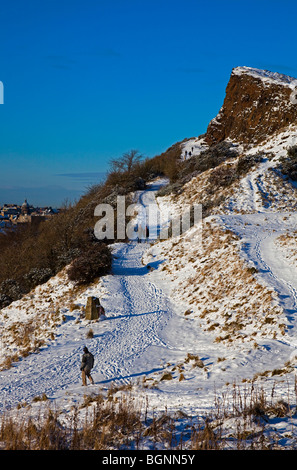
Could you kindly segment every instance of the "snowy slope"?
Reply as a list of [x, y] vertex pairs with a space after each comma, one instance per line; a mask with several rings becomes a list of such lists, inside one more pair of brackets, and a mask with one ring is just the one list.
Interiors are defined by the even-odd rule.
[[[195, 227], [184, 237], [154, 243], [118, 243], [113, 246], [113, 271], [85, 289], [78, 289], [67, 281], [65, 273], [61, 273], [19, 301], [2, 310], [0, 320], [2, 336], [0, 363], [13, 359], [12, 367], [0, 371], [0, 410], [11, 408], [45, 394], [51, 403], [70, 411], [73, 405], [82, 401], [85, 394], [107, 390], [110, 385], [133, 382], [135, 395], [147, 397], [151, 410], [181, 410], [191, 416], [211, 411], [218, 397], [232, 397], [232, 384], [258, 383], [268, 391], [272, 389], [284, 399], [288, 399], [288, 387], [294, 389], [297, 345], [297, 264], [288, 259], [288, 249], [294, 250], [296, 239], [288, 236], [296, 230], [296, 215], [291, 211], [296, 195], [293, 186], [281, 196], [276, 184], [272, 203], [265, 205], [259, 194], [259, 180], [263, 183], [260, 190], [266, 194], [277, 176], [269, 170], [276, 161], [268, 159], [243, 178], [216, 215], [203, 222], [203, 241], [201, 245], [199, 226]], [[178, 215], [187, 199], [187, 189], [180, 199], [160, 198], [156, 202], [155, 193], [164, 182], [160, 180], [151, 184], [149, 188], [136, 194], [138, 201], [145, 207], [158, 203], [161, 208], [168, 206]], [[274, 151], [277, 160], [295, 140], [295, 130], [288, 130], [249, 152]], [[82, 387], [79, 366], [84, 344], [95, 354], [94, 386]], [[81, 315], [88, 295], [99, 296], [107, 316], [99, 321], [86, 321]], [[16, 339], [27, 336], [26, 323], [30, 341], [44, 340], [35, 353], [24, 354], [22, 341]], [[282, 420], [282, 435], [295, 432], [296, 419]], [[191, 201], [200, 202], [196, 190], [191, 190]], [[197, 141], [196, 153], [201, 152], [205, 144]], [[165, 372], [172, 380], [163, 380]], [[92, 328], [93, 338], [86, 338]], [[195, 141], [186, 143], [188, 150]], [[22, 353], [21, 360], [15, 360]]]
[[192, 157], [193, 156], [197, 156], [202, 152], [208, 149], [209, 147], [205, 141], [205, 140], [204, 136], [201, 137], [188, 139], [185, 143], [182, 144], [181, 149], [182, 147], [181, 158], [183, 160], [187, 160], [187, 159]]
[[285, 130], [279, 133], [258, 145], [246, 150], [246, 155], [272, 155], [271, 159], [266, 158], [254, 171], [250, 172], [241, 180], [239, 185], [231, 196], [227, 200], [224, 207], [224, 212], [259, 212], [292, 211], [296, 210], [297, 194], [297, 187], [296, 183], [289, 181], [281, 175], [279, 171], [275, 170], [280, 159], [286, 156], [288, 147], [289, 148], [297, 144], [297, 130], [296, 126], [291, 125]]
[[[187, 318], [191, 319], [197, 340], [192, 345], [201, 358], [204, 353], [207, 357], [207, 380], [200, 381], [200, 390], [205, 387], [210, 398], [212, 386], [236, 380], [252, 381], [258, 378], [261, 384], [264, 379], [268, 390], [272, 382], [278, 384], [285, 397], [289, 383], [294, 391], [297, 342], [296, 317], [297, 307], [296, 218], [297, 185], [285, 179], [275, 168], [281, 157], [285, 156], [288, 148], [296, 143], [296, 128], [291, 126], [258, 146], [244, 149], [245, 154], [271, 154], [236, 184], [223, 203], [215, 209], [217, 215], [206, 221], [212, 228], [212, 233], [204, 227], [204, 248], [200, 251], [194, 243], [181, 253], [179, 246], [169, 241], [154, 247], [147, 253], [146, 261], [152, 259], [165, 259], [162, 275], [172, 286], [170, 295], [178, 302], [188, 303], [191, 313]], [[185, 185], [185, 190], [181, 195], [157, 199], [161, 206], [174, 206], [176, 214], [181, 214], [184, 204], [198, 203], [207, 185], [210, 173], [201, 175]], [[214, 236], [214, 226], [219, 231], [229, 230], [237, 236], [234, 242], [226, 241], [222, 235]], [[200, 336], [215, 331], [212, 339], [209, 335], [204, 346]], [[224, 332], [231, 332], [231, 338], [224, 342]], [[203, 393], [200, 391], [198, 402], [201, 407]], [[216, 361], [223, 356], [224, 361], [220, 362], [221, 372]], [[233, 323], [239, 331], [227, 329]], [[229, 287], [229, 279], [233, 280], [233, 291]], [[221, 343], [229, 343], [225, 351]], [[215, 354], [210, 355], [216, 341]], [[247, 270], [254, 274], [247, 278]], [[248, 347], [254, 341], [256, 348]], [[232, 242], [237, 250], [232, 250]], [[242, 267], [239, 260], [245, 263]]]
[[[68, 283], [66, 289], [66, 279], [58, 276], [33, 292], [26, 298], [14, 303], [2, 310], [2, 343], [1, 354], [3, 362], [13, 352], [16, 357], [22, 346], [15, 341], [9, 341], [10, 329], [32, 317], [36, 323], [41, 316], [44, 325], [59, 302], [63, 316], [43, 336], [46, 341], [39, 351], [13, 363], [12, 368], [0, 372], [0, 401], [2, 410], [16, 405], [21, 402], [30, 402], [33, 398], [45, 394], [52, 401], [69, 401], [69, 408], [77, 400], [81, 399], [86, 392], [81, 386], [79, 366], [83, 347], [86, 343], [97, 359], [93, 376], [98, 387], [106, 387], [112, 382], [127, 382], [138, 377], [142, 378], [158, 370], [163, 370], [168, 354], [175, 346], [168, 337], [168, 325], [175, 313], [170, 299], [158, 285], [151, 281], [148, 268], [142, 265], [142, 256], [148, 247], [146, 243], [132, 243], [126, 244], [115, 244], [113, 248], [114, 260], [112, 274], [105, 276], [95, 285], [88, 287], [84, 292], [76, 292], [75, 287]], [[90, 295], [99, 296], [106, 312], [106, 318], [97, 322], [89, 322], [81, 318], [81, 309], [86, 303], [86, 298]], [[145, 205], [153, 203], [155, 190], [139, 193], [139, 199]], [[86, 338], [89, 329], [93, 330], [95, 336], [91, 339]], [[55, 340], [51, 340], [49, 332], [56, 332]], [[178, 326], [173, 322], [174, 329]]]

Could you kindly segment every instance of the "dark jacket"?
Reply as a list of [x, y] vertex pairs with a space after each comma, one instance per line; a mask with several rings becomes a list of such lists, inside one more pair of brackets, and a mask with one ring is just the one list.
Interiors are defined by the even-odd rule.
[[93, 368], [94, 362], [94, 356], [89, 352], [83, 354], [81, 364], [80, 370], [89, 370], [89, 371]]

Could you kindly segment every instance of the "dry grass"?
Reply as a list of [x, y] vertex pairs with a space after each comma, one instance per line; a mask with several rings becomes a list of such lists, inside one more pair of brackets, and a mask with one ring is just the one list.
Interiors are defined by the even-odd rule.
[[[258, 162], [256, 157], [253, 165], [253, 157], [241, 155], [238, 159], [231, 158], [221, 163], [213, 168], [209, 168], [195, 176], [188, 182], [182, 186], [176, 194], [166, 197], [170, 202], [175, 204], [181, 210], [185, 204], [192, 205], [198, 201], [203, 205], [204, 215], [220, 214], [230, 210], [234, 212], [240, 211], [242, 213], [255, 211], [250, 207], [246, 207], [240, 203], [243, 189], [241, 178], [246, 175], [251, 168], [256, 168], [261, 159]], [[297, 189], [287, 180], [283, 176], [277, 167], [277, 162], [276, 167], [272, 168], [265, 172], [255, 176], [254, 184], [255, 195], [264, 207], [268, 207], [272, 210], [288, 210], [295, 211], [297, 207]], [[269, 159], [273, 156], [264, 151], [261, 153]], [[238, 165], [243, 167], [238, 171]], [[251, 158], [250, 162], [247, 161]]]
[[[68, 282], [66, 273], [63, 270], [58, 276], [60, 285], [58, 290], [54, 278], [50, 280], [45, 284], [34, 289], [26, 296], [20, 300], [15, 302], [4, 309], [0, 310], [0, 316], [2, 321], [1, 330], [1, 346], [2, 360], [0, 360], [0, 371], [10, 367], [22, 357], [25, 357], [32, 353], [38, 352], [40, 348], [55, 339], [58, 327], [66, 321], [66, 316], [64, 312], [78, 310], [82, 313], [83, 307], [73, 301], [81, 293], [82, 288], [74, 285]], [[91, 331], [87, 334], [91, 335]]]
[[288, 233], [282, 235], [277, 238], [276, 242], [278, 245], [282, 250], [289, 263], [293, 265], [297, 266], [297, 231]]
[[[187, 449], [191, 450], [226, 449], [278, 449], [278, 438], [270, 433], [270, 423], [276, 418], [283, 419], [284, 423], [292, 418], [296, 406], [277, 397], [273, 386], [270, 395], [261, 388], [246, 384], [240, 387], [233, 383], [228, 394], [217, 396], [210, 414], [193, 418], [178, 410], [172, 414], [167, 411], [157, 413], [149, 407], [148, 401], [138, 400], [131, 393], [133, 387], [130, 385], [111, 389], [105, 398], [102, 394], [87, 397], [80, 407], [75, 407], [69, 415], [58, 409], [54, 410], [47, 404], [47, 396], [37, 397], [42, 410], [37, 417], [30, 417], [28, 405], [26, 413], [19, 414], [17, 420], [7, 413], [0, 417], [0, 449], [5, 450], [96, 450], [131, 449], [135, 450], [146, 449]], [[295, 402], [296, 400], [296, 383], [295, 385]], [[22, 411], [26, 411], [26, 407], [22, 407]]]
[[202, 233], [203, 239], [202, 246], [196, 246], [193, 241], [185, 250], [183, 241], [169, 240], [160, 245], [162, 257], [166, 260], [162, 265], [162, 270], [167, 278], [167, 274], [174, 285], [172, 294], [177, 301], [181, 300], [188, 304], [190, 308], [185, 315], [191, 314], [191, 318], [198, 318], [204, 331], [212, 332], [215, 342], [222, 342], [232, 345], [235, 341], [256, 343], [256, 338], [282, 338], [285, 333], [286, 320], [276, 292], [261, 283], [257, 277], [257, 270], [250, 266], [241, 258], [239, 250], [240, 244], [239, 238], [229, 230], [225, 230], [212, 222], [204, 221]]

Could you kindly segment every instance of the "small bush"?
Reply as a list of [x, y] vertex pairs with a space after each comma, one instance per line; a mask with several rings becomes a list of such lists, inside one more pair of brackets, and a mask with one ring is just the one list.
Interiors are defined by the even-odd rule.
[[25, 274], [23, 278], [26, 286], [28, 290], [32, 289], [37, 285], [43, 284], [48, 281], [53, 274], [52, 270], [49, 268], [33, 268], [26, 274]]
[[97, 278], [109, 272], [111, 268], [111, 264], [112, 260], [111, 252], [108, 246], [103, 243], [95, 243], [88, 248], [77, 258], [73, 261], [67, 272], [69, 280], [74, 282], [78, 284], [87, 284], [93, 281]]
[[196, 168], [201, 172], [206, 171], [212, 168], [216, 167], [225, 161], [231, 158], [237, 158], [238, 154], [236, 147], [231, 143], [224, 141], [210, 147], [210, 148], [202, 152], [196, 159]]
[[167, 380], [172, 380], [173, 378], [172, 374], [169, 372], [165, 372], [161, 378], [160, 380], [162, 381]]
[[91, 329], [87, 332], [87, 336], [86, 334], [87, 339], [92, 339], [94, 337], [94, 333], [92, 329]]
[[212, 171], [210, 179], [211, 179], [212, 188], [219, 188], [231, 185], [232, 183], [236, 178], [236, 173], [234, 167], [229, 167], [229, 165], [225, 165], [227, 166], [220, 166], [216, 168]]
[[0, 284], [0, 302], [4, 304], [10, 300], [13, 301], [18, 300], [22, 297], [23, 291], [19, 283], [13, 279], [7, 279]]
[[256, 154], [254, 155], [245, 155], [239, 158], [237, 165], [236, 171], [238, 177], [242, 176], [249, 172], [250, 169], [259, 163], [263, 161], [264, 156], [261, 154]]
[[280, 166], [282, 173], [286, 175], [290, 178], [295, 181], [297, 181], [297, 145], [290, 147], [287, 152], [287, 157], [281, 159], [281, 166]]
[[0, 293], [0, 309], [4, 308], [10, 305], [13, 301], [13, 299], [5, 294]]

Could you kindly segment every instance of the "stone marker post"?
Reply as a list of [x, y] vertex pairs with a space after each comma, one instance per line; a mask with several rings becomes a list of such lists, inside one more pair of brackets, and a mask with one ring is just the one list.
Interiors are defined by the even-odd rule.
[[101, 312], [101, 307], [99, 299], [96, 297], [91, 296], [87, 298], [87, 301], [85, 313], [85, 318], [88, 320], [94, 320], [99, 319]]

